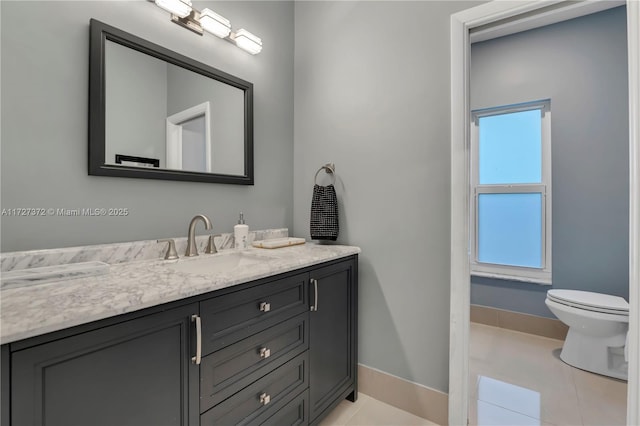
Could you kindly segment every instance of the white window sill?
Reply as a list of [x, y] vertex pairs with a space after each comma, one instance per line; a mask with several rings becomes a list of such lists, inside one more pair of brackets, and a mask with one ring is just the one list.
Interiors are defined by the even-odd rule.
[[523, 282], [548, 286], [552, 286], [552, 281], [549, 273], [542, 272], [540, 275], [549, 275], [548, 277], [544, 276], [527, 276], [504, 273], [499, 272], [479, 271], [471, 269], [471, 275], [473, 276], [496, 279], [514, 281]]

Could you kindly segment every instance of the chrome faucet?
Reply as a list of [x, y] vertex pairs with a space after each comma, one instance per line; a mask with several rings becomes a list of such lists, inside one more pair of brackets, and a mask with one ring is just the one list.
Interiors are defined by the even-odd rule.
[[195, 240], [195, 227], [198, 220], [202, 220], [204, 222], [206, 230], [212, 230], [212, 224], [208, 217], [201, 214], [199, 214], [193, 217], [189, 225], [187, 246], [185, 254], [186, 257], [198, 256], [197, 246]]

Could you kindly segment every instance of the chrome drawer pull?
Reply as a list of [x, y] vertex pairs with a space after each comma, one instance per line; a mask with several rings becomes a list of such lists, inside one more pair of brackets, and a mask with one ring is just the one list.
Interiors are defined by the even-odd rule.
[[271, 309], [270, 303], [265, 302], [261, 302], [259, 307], [260, 311], [265, 312], [269, 312]]
[[201, 363], [202, 346], [201, 325], [201, 318], [197, 315], [193, 314], [191, 318], [192, 322], [195, 322], [196, 328], [196, 355], [192, 358], [192, 362], [198, 365]]
[[259, 397], [260, 404], [264, 406], [265, 406], [270, 403], [270, 395], [266, 394], [267, 393], [262, 393]]
[[318, 311], [318, 282], [317, 280], [312, 278], [313, 279], [309, 279], [314, 286], [314, 303], [315, 304], [310, 307], [310, 311]]
[[264, 347], [260, 349], [259, 353], [261, 358], [265, 359], [269, 357], [270, 357], [271, 353], [270, 349]]

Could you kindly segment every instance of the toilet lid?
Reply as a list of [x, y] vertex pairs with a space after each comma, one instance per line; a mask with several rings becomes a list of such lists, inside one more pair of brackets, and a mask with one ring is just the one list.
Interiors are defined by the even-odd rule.
[[628, 315], [629, 305], [627, 301], [621, 297], [592, 292], [573, 290], [567, 290], [555, 289], [547, 291], [547, 296], [552, 300], [565, 304], [594, 311], [624, 315]]

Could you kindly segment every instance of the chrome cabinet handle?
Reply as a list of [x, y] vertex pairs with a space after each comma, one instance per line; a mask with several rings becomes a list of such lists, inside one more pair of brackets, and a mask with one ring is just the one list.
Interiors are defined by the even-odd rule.
[[310, 281], [314, 286], [314, 305], [311, 306], [310, 311], [318, 311], [318, 282], [317, 280], [312, 278]]
[[271, 309], [270, 303], [265, 302], [261, 302], [259, 307], [260, 311], [265, 312], [269, 312]]
[[264, 359], [270, 357], [271, 353], [271, 352], [269, 348], [264, 347], [259, 350], [260, 357]]
[[197, 315], [193, 314], [191, 318], [192, 322], [195, 322], [196, 330], [196, 353], [194, 357], [192, 357], [192, 362], [198, 365], [201, 363], [202, 346], [201, 323], [201, 318]]
[[270, 403], [270, 398], [272, 397], [266, 393], [262, 393], [259, 397], [260, 404], [264, 406], [265, 406]]

